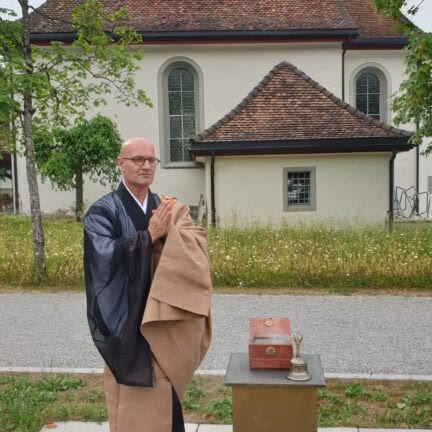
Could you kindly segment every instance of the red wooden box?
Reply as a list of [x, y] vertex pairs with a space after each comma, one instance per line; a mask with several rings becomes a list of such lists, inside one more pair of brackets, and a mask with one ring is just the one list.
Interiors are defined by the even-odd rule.
[[249, 365], [250, 369], [268, 368], [285, 369], [289, 369], [293, 353], [292, 340], [290, 332], [290, 323], [288, 318], [250, 318], [249, 323], [250, 340], [249, 341]]

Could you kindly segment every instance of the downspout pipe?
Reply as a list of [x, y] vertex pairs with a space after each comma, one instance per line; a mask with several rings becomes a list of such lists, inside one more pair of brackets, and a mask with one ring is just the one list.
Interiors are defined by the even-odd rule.
[[341, 99], [345, 102], [345, 54], [347, 50], [351, 45], [351, 37], [349, 37], [347, 41], [343, 42], [342, 47], [343, 51], [342, 52], [342, 73], [341, 71], [342, 79], [342, 88], [341, 95], [342, 95]]
[[210, 176], [211, 196], [211, 225], [213, 228], [216, 227], [216, 218], [215, 197], [215, 178], [214, 180], [215, 174], [215, 151], [212, 151], [211, 154]]
[[[416, 191], [415, 208], [415, 212], [418, 217], [419, 214], [419, 196], [420, 190], [419, 192], [420, 186], [420, 144], [416, 145]], [[419, 123], [420, 122], [416, 121], [416, 130], [420, 129], [419, 128]]]
[[19, 214], [19, 203], [18, 182], [18, 178], [17, 157], [17, 153], [15, 148], [12, 155], [12, 162], [13, 160], [12, 167], [13, 189], [13, 203], [14, 213], [15, 215]]
[[389, 162], [389, 208], [388, 212], [389, 230], [390, 233], [393, 232], [394, 210], [394, 161], [395, 159], [397, 154], [396, 147], [392, 147], [392, 155]]

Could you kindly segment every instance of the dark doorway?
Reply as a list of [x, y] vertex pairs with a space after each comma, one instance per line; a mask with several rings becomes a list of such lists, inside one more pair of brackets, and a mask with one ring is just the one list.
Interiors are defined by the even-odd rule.
[[13, 186], [12, 173], [11, 154], [2, 151], [0, 159], [0, 212], [5, 213], [14, 213], [13, 196]]

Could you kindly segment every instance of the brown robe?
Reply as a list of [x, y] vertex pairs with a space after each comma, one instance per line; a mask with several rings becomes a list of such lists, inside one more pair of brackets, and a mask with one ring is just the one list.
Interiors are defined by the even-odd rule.
[[210, 266], [207, 255], [207, 241], [205, 229], [193, 225], [188, 208], [185, 204], [174, 202], [171, 222], [165, 242], [156, 241], [153, 248], [154, 266], [155, 270], [141, 326], [141, 332], [148, 342], [152, 351], [154, 371], [154, 387], [132, 387], [118, 384], [107, 367], [105, 369], [105, 388], [110, 428], [110, 432], [171, 432], [172, 392], [171, 384], [181, 400], [188, 382], [201, 362], [210, 344], [211, 335], [210, 314], [211, 280]]

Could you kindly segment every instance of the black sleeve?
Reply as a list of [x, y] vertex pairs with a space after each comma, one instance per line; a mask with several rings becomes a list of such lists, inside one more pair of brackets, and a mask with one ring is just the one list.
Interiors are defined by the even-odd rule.
[[124, 239], [118, 235], [119, 228], [112, 213], [103, 207], [97, 207], [89, 210], [84, 220], [84, 267], [87, 298], [94, 308], [88, 309], [89, 319], [96, 320], [95, 324], [102, 333], [118, 337], [120, 334], [127, 317], [127, 301], [128, 265]]
[[[121, 235], [121, 223], [115, 215], [115, 210], [105, 206], [93, 206], [84, 218], [84, 267], [87, 302], [87, 316], [92, 337], [97, 348], [119, 383], [130, 385], [151, 385], [151, 363], [149, 346], [140, 334], [139, 330], [146, 299], [151, 280], [150, 270], [151, 266], [151, 239], [147, 232], [138, 232], [126, 238]], [[143, 371], [137, 373], [138, 362], [141, 362], [141, 368], [145, 366]]]

